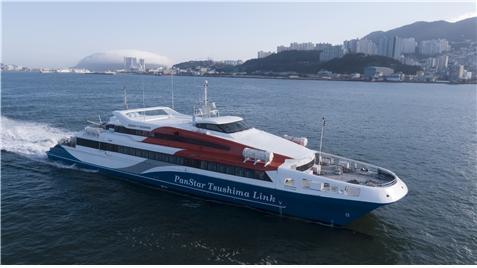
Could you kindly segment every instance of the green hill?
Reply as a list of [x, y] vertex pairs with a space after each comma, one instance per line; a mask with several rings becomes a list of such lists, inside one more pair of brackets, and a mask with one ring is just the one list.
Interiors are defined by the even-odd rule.
[[346, 74], [355, 73], [362, 73], [365, 67], [370, 66], [375, 66], [388, 67], [394, 69], [395, 72], [402, 72], [406, 74], [415, 74], [421, 68], [417, 66], [406, 65], [392, 58], [382, 56], [372, 55], [367, 56], [363, 54], [348, 54], [340, 58], [336, 58], [322, 64], [322, 69], [326, 69], [335, 73], [342, 73]]
[[249, 60], [237, 67], [240, 71], [250, 73], [281, 72], [311, 73], [317, 73], [321, 69], [319, 59], [320, 51], [313, 50], [311, 51], [302, 51], [293, 50], [289, 51], [285, 51], [280, 53], [273, 54], [265, 58]]
[[250, 60], [237, 67], [239, 71], [246, 72], [250, 74], [256, 74], [288, 72], [293, 72], [299, 74], [314, 74], [323, 69], [336, 73], [350, 74], [351, 73], [363, 73], [364, 68], [368, 66], [375, 66], [388, 67], [393, 69], [397, 72], [402, 72], [406, 74], [415, 74], [420, 68], [416, 66], [405, 65], [394, 59], [382, 56], [373, 55], [369, 56], [362, 54], [347, 54], [341, 58], [337, 58], [326, 62], [320, 62], [319, 57], [320, 51], [285, 51], [280, 53], [274, 54], [264, 58]]
[[189, 61], [176, 64], [172, 67], [187, 70], [195, 70], [201, 68], [207, 68], [214, 69], [219, 72], [231, 72], [235, 70], [235, 66], [219, 62], [217, 62], [210, 60], [202, 60], [198, 61]]

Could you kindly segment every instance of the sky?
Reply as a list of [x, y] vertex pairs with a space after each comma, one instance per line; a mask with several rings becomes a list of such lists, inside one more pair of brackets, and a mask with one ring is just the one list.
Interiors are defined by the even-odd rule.
[[258, 50], [275, 51], [277, 45], [287, 45], [291, 42], [325, 42], [340, 44], [345, 40], [362, 37], [375, 30], [388, 30], [418, 21], [430, 21], [443, 20], [454, 21], [477, 15], [475, 2], [426, 2], [414, 3], [408, 2], [394, 3], [372, 2], [355, 3], [337, 2], [293, 3], [253, 3], [249, 2], [235, 3], [210, 2], [206, 3], [188, 2], [18, 2], [2, 2], [2, 50], [1, 61], [6, 64], [13, 64], [32, 67], [64, 67], [73, 66], [84, 57], [93, 53], [119, 49], [136, 49], [148, 51], [168, 57], [174, 63], [190, 60], [209, 59], [219, 60], [240, 59], [245, 60], [256, 57]]

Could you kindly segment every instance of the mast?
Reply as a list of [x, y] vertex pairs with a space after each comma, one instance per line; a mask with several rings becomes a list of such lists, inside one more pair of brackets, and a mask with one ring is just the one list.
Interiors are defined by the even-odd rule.
[[171, 108], [174, 109], [174, 85], [173, 74], [173, 70], [171, 70]]
[[124, 98], [123, 103], [126, 110], [128, 109], [127, 97], [127, 93], [126, 88], [127, 87], [123, 86], [123, 96]]
[[322, 158], [321, 154], [322, 156], [322, 144], [324, 132], [324, 128], [326, 123], [325, 118], [326, 117], [322, 117], [322, 125], [320, 138], [319, 153], [319, 163], [321, 163]]
[[209, 81], [205, 80], [204, 85], [204, 107], [208, 107], [208, 101], [207, 94], [208, 82]]
[[[144, 85], [144, 81], [143, 79], [145, 78], [141, 78], [142, 90], [142, 100], [143, 108], [145, 108], [145, 100]], [[145, 122], [146, 120], [146, 113], [147, 112], [143, 111], [143, 118]]]

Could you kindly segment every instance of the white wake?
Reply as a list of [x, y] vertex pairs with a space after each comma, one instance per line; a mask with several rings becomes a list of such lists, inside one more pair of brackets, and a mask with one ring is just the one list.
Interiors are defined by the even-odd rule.
[[2, 150], [33, 157], [46, 157], [46, 152], [52, 147], [62, 138], [73, 135], [73, 132], [69, 132], [58, 128], [51, 127], [47, 124], [16, 120], [1, 116], [1, 141], [0, 146]]

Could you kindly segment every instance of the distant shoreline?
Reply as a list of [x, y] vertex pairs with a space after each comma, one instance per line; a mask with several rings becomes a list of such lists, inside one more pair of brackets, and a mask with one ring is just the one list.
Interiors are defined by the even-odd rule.
[[300, 80], [307, 80], [328, 81], [332, 81], [355, 82], [360, 82], [377, 83], [381, 82], [386, 83], [402, 83], [425, 84], [441, 84], [460, 85], [464, 85], [469, 84], [476, 85], [477, 81], [465, 82], [436, 81], [435, 82], [427, 81], [412, 81], [410, 80], [396, 81], [378, 80], [374, 81], [359, 79], [332, 79], [334, 78], [327, 79], [311, 77], [288, 77], [276, 76], [254, 75], [203, 75], [199, 76], [193, 75], [178, 75], [176, 76], [199, 77], [209, 77], [232, 78], [244, 78], [265, 79]]
[[[277, 76], [255, 75], [199, 75], [179, 74], [175, 76], [194, 77], [208, 77], [231, 78], [261, 79], [289, 80], [304, 80], [327, 81], [357, 82], [380, 83], [402, 83], [425, 84], [438, 84], [461, 85], [477, 85], [477, 80], [473, 81], [465, 82], [454, 82], [442, 80], [443, 81], [417, 81], [407, 80], [399, 81], [377, 80], [373, 81], [360, 79], [341, 79], [331, 78], [329, 79], [313, 77], [295, 77]], [[152, 73], [118, 73], [118, 75], [136, 75], [159, 76], [169, 76], [164, 74], [159, 75]], [[40, 73], [42, 72], [30, 71], [32, 72], [16, 71], [1, 71], [1, 73]], [[65, 73], [68, 74], [82, 75], [83, 74], [77, 73]], [[51, 73], [44, 73], [47, 74], [58, 74], [51, 71]]]

